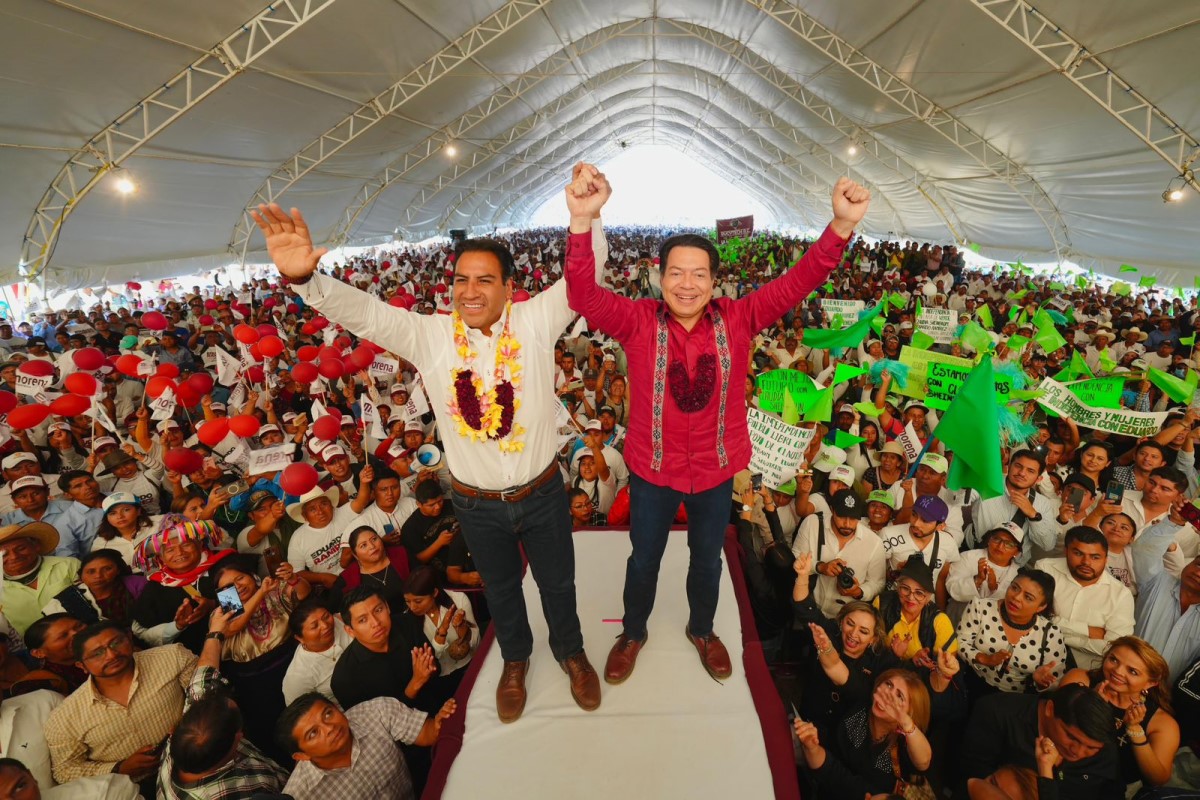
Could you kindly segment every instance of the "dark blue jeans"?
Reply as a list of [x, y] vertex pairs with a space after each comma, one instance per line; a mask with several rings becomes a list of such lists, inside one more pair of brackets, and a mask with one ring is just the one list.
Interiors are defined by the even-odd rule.
[[630, 534], [632, 552], [628, 560], [624, 596], [624, 635], [637, 641], [646, 638], [647, 621], [654, 607], [659, 569], [676, 509], [683, 502], [687, 513], [690, 556], [686, 587], [690, 613], [688, 629], [693, 635], [704, 636], [711, 633], [718, 599], [722, 567], [721, 554], [731, 509], [732, 478], [706, 491], [690, 494], [653, 484], [630, 472]]
[[550, 646], [557, 660], [562, 661], [583, 651], [583, 639], [576, 608], [575, 577], [575, 558], [568, 501], [561, 480], [552, 480], [524, 500], [514, 503], [467, 497], [451, 490], [450, 497], [474, 562], [484, 581], [484, 590], [504, 661], [526, 661], [531, 655], [533, 642], [522, 585], [523, 573], [522, 546], [539, 589], [543, 611], [548, 624]]

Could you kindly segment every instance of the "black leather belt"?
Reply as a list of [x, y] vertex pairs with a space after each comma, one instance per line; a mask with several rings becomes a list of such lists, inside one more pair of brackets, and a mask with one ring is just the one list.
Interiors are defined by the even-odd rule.
[[532, 480], [524, 484], [499, 490], [483, 489], [465, 484], [451, 476], [451, 484], [454, 491], [465, 497], [513, 503], [523, 501], [536, 490], [544, 486], [556, 478], [561, 478], [557, 460], [552, 460], [549, 466], [540, 474]]

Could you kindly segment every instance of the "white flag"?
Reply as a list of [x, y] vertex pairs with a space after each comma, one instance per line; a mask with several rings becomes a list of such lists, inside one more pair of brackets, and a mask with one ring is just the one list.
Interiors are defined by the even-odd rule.
[[170, 389], [166, 389], [160, 396], [149, 403], [149, 406], [152, 412], [151, 419], [158, 421], [171, 419], [174, 413], [176, 406], [176, 401], [174, 393]]
[[906, 459], [910, 464], [916, 461], [920, 453], [922, 445], [917, 432], [911, 422], [905, 426], [904, 433], [897, 437], [896, 441], [901, 445], [905, 452]]
[[228, 386], [232, 386], [237, 380], [242, 367], [241, 362], [220, 348], [216, 349], [217, 369], [217, 380], [221, 385]]

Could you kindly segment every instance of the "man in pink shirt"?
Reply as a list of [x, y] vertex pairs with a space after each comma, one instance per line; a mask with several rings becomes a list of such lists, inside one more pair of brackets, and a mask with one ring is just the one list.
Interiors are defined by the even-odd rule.
[[632, 548], [625, 581], [623, 630], [608, 657], [604, 678], [614, 685], [628, 678], [647, 636], [646, 625], [654, 603], [659, 568], [673, 516], [681, 501], [688, 512], [690, 561], [687, 583], [690, 617], [686, 631], [708, 673], [722, 679], [733, 673], [727, 650], [712, 630], [721, 573], [721, 550], [729, 518], [733, 475], [748, 465], [751, 453], [744, 392], [743, 367], [752, 338], [809, 295], [839, 263], [856, 226], [868, 209], [869, 191], [846, 178], [839, 180], [833, 191], [833, 221], [797, 265], [743, 299], [712, 298], [720, 255], [708, 238], [687, 234], [670, 237], [660, 248], [662, 300], [629, 300], [597, 285], [588, 230], [612, 190], [603, 175], [590, 165], [582, 165], [565, 193], [571, 216], [565, 268], [570, 307], [586, 317], [591, 327], [621, 342], [628, 359], [631, 406], [624, 453], [630, 473], [630, 533]]

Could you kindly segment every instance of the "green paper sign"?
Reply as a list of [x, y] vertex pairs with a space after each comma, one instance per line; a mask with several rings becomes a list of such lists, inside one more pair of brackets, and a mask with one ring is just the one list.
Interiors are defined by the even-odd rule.
[[1116, 409], [1120, 407], [1120, 400], [1124, 387], [1124, 379], [1119, 377], [1088, 380], [1067, 384], [1067, 388], [1083, 402], [1092, 407]]
[[1153, 288], [1157, 283], [1157, 277], [1153, 276], [1142, 276], [1139, 280], [1139, 287], [1146, 288]]
[[1138, 273], [1138, 268], [1128, 264], [1122, 264], [1119, 269], [1119, 273]]
[[759, 407], [764, 411], [781, 414], [784, 408], [784, 391], [788, 392], [799, 409], [807, 408], [813, 398], [820, 390], [809, 375], [798, 370], [784, 369], [776, 369], [761, 374], [757, 380], [759, 391]]

